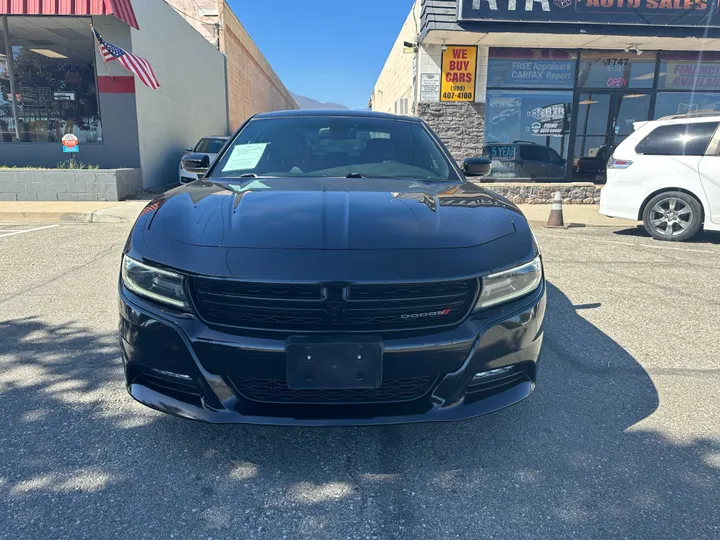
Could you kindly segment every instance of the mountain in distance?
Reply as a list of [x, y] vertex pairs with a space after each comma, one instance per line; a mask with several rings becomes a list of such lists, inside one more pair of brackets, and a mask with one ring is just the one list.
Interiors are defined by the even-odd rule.
[[341, 104], [330, 102], [322, 102], [303, 96], [298, 95], [291, 92], [292, 97], [294, 98], [301, 110], [302, 109], [338, 109], [345, 110], [350, 109], [346, 106]]

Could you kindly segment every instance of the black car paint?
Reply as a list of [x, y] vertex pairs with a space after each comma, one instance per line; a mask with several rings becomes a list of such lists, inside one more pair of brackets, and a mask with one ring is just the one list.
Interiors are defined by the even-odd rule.
[[[194, 276], [268, 283], [423, 283], [484, 276], [532, 260], [539, 253], [526, 219], [515, 205], [491, 192], [468, 182], [424, 182], [394, 179], [285, 178], [214, 181], [209, 178], [169, 191], [149, 204], [132, 229], [124, 252], [134, 259]], [[457, 325], [424, 331], [390, 332], [382, 336], [387, 376], [436, 376], [432, 390], [416, 402], [401, 405], [269, 405], [248, 402], [234, 392], [228, 377], [252, 372], [271, 377], [284, 371], [286, 334], [218, 327], [204, 322], [200, 317], [151, 302], [130, 292], [120, 283], [120, 337], [128, 390], [136, 400], [161, 411], [204, 421], [296, 425], [378, 424], [467, 418], [495, 410], [526, 398], [534, 389], [545, 307], [545, 281], [528, 296], [468, 315]], [[526, 378], [501, 392], [478, 399], [464, 392], [474, 373], [511, 365], [521, 366]], [[140, 375], [151, 369], [190, 375], [201, 394], [195, 401], [171, 389], [143, 384]]]

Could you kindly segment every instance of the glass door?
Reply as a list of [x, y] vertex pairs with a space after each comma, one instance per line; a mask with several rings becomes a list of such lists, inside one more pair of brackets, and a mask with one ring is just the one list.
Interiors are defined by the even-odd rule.
[[600, 92], [583, 92], [578, 95], [577, 124], [573, 156], [573, 179], [588, 181], [604, 181], [606, 164], [615, 147], [634, 131], [633, 122], [649, 119], [650, 94], [638, 93], [598, 91]]
[[622, 93], [613, 95], [614, 102], [613, 107], [614, 114], [611, 120], [612, 138], [609, 142], [610, 147], [613, 149], [628, 136], [634, 131], [633, 122], [644, 121], [649, 120], [650, 98], [650, 94], [640, 93]]

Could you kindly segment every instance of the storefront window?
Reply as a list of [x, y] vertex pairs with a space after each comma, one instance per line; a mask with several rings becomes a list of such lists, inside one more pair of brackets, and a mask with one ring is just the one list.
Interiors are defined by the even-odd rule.
[[521, 178], [554, 179], [564, 178], [566, 173], [566, 161], [572, 113], [572, 92], [557, 92], [488, 90], [487, 94], [484, 153], [493, 160], [493, 169], [490, 176], [494, 178]]
[[[80, 143], [93, 143], [102, 141], [102, 132], [97, 95], [94, 44], [89, 24], [91, 20], [68, 17], [8, 17], [13, 62], [20, 142], [59, 142], [64, 134], [73, 133], [78, 137]], [[0, 142], [16, 142], [15, 120], [10, 100], [10, 88], [7, 69], [10, 54], [5, 50], [3, 36], [0, 30]]]
[[655, 118], [660, 118], [665, 116], [692, 113], [715, 112], [720, 113], [720, 93], [667, 92], [658, 92], [657, 97], [654, 114]]
[[706, 52], [702, 53], [685, 51], [687, 52], [662, 52], [659, 77], [659, 88], [666, 89], [692, 90], [699, 91], [720, 91], [720, 52]]
[[578, 79], [578, 86], [582, 88], [603, 88], [612, 89], [635, 88], [653, 88], [656, 60], [656, 53], [644, 52], [640, 55], [633, 53], [621, 53], [614, 51], [582, 51]]
[[545, 87], [550, 88], [572, 88], [574, 84], [576, 60], [577, 56], [576, 52], [571, 50], [491, 48], [489, 53], [488, 76], [488, 87], [525, 88]]

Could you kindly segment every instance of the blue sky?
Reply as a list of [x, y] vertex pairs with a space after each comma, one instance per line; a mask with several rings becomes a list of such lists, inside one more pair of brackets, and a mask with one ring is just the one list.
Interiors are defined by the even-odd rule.
[[411, 8], [414, 0], [229, 0], [230, 5], [255, 42], [289, 90], [320, 101], [333, 101], [354, 108], [366, 108], [373, 86]]

